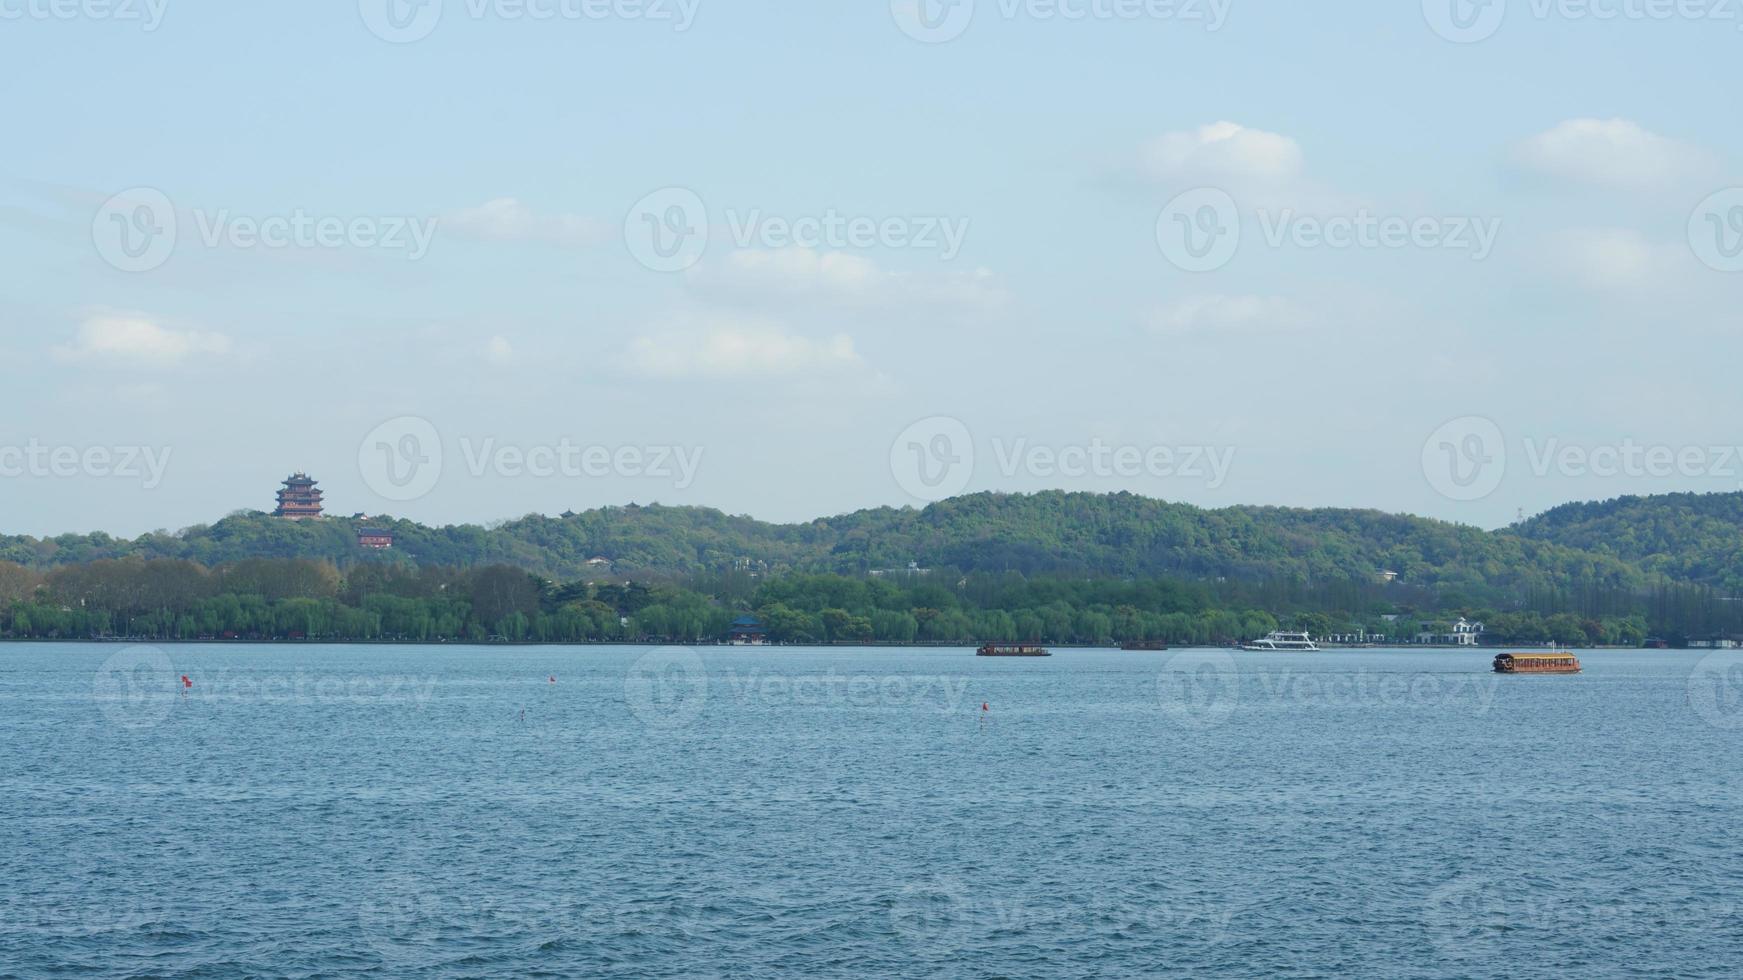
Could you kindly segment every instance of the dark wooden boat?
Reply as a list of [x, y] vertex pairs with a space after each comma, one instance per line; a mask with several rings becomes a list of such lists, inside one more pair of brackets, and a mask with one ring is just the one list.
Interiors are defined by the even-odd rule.
[[1579, 659], [1570, 653], [1560, 652], [1556, 653], [1505, 653], [1495, 656], [1492, 669], [1497, 673], [1580, 673], [1582, 669]]
[[987, 643], [977, 649], [976, 655], [986, 657], [1046, 657], [1051, 655], [1049, 650], [1038, 644], [1021, 644]]

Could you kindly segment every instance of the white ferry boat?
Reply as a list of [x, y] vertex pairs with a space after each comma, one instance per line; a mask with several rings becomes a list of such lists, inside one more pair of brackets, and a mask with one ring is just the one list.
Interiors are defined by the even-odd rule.
[[1263, 638], [1242, 644], [1241, 649], [1251, 651], [1318, 651], [1319, 649], [1307, 632], [1289, 632], [1273, 631]]

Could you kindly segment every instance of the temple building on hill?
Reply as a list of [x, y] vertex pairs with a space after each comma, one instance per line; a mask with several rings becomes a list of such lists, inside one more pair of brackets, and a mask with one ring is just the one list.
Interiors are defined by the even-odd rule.
[[285, 479], [282, 488], [277, 492], [278, 504], [272, 516], [293, 520], [318, 519], [322, 517], [322, 493], [315, 480], [304, 473], [298, 472]]
[[390, 550], [393, 546], [394, 536], [391, 530], [380, 528], [365, 527], [357, 529], [357, 539], [360, 547], [370, 550]]

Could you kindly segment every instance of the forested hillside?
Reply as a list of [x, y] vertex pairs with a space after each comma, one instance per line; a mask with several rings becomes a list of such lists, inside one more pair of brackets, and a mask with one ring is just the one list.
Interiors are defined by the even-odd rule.
[[[1500, 532], [1371, 511], [1242, 507], [1208, 510], [1133, 496], [1054, 493], [964, 496], [920, 510], [883, 508], [797, 525], [772, 524], [698, 508], [628, 506], [482, 526], [431, 527], [383, 518], [289, 522], [250, 512], [184, 531], [123, 540], [103, 535], [0, 539], [0, 637], [480, 639], [595, 641], [654, 638], [716, 640], [734, 616], [755, 612], [776, 639], [795, 641], [965, 642], [975, 637], [1097, 643], [1132, 639], [1222, 643], [1286, 624], [1318, 634], [1365, 632], [1400, 638], [1438, 632], [1459, 615], [1485, 620], [1495, 642], [1634, 643], [1651, 631], [1673, 640], [1743, 631], [1743, 610], [1730, 600], [1743, 498], [1677, 496], [1569, 506]], [[365, 550], [356, 535], [365, 526], [394, 532], [390, 551]]]
[[674, 576], [733, 569], [860, 574], [915, 565], [960, 571], [1145, 578], [1166, 577], [1266, 580], [1373, 579], [1390, 570], [1405, 584], [1505, 592], [1595, 584], [1616, 589], [1645, 589], [1650, 578], [1624, 555], [1574, 547], [1551, 536], [1503, 533], [1378, 511], [1238, 507], [1210, 510], [1131, 495], [1048, 492], [1029, 495], [976, 494], [918, 509], [872, 509], [796, 525], [772, 524], [703, 508], [652, 506], [612, 507], [559, 517], [531, 516], [490, 528], [469, 525], [432, 528], [405, 521], [370, 519], [368, 525], [391, 528], [397, 538], [392, 553], [371, 556], [358, 547], [352, 519], [291, 523], [256, 513], [235, 514], [212, 525], [124, 540], [99, 534], [0, 538], [0, 559], [39, 569], [109, 557], [182, 558], [209, 566], [258, 557], [309, 558], [344, 564], [366, 560], [441, 566], [510, 565], [564, 581], [589, 575], [589, 559], [607, 558], [613, 575]]
[[1732, 592], [1743, 587], [1743, 493], [1693, 494], [1683, 493], [1644, 497], [1630, 496], [1602, 502], [1566, 504], [1514, 527], [1512, 531], [1523, 539], [1560, 545], [1614, 558], [1672, 579], [1709, 584]]

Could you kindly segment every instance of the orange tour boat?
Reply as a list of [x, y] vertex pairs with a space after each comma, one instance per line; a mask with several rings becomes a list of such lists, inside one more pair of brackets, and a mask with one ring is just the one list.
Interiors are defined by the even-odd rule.
[[977, 656], [988, 657], [1045, 657], [1052, 655], [1045, 647], [1038, 644], [1023, 643], [1019, 644], [997, 643], [986, 643], [976, 651]]
[[1582, 669], [1580, 662], [1573, 654], [1565, 652], [1547, 653], [1504, 653], [1494, 657], [1493, 668], [1496, 673], [1579, 673]]

